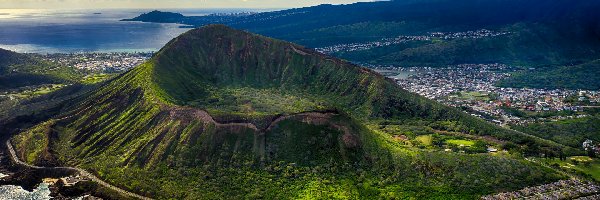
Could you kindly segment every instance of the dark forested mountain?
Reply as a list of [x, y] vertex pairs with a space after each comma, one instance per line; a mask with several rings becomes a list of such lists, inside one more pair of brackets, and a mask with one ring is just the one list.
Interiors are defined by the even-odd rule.
[[2, 49], [0, 49], [0, 71], [1, 75], [5, 75], [6, 74], [10, 71], [11, 66], [12, 66], [23, 63], [34, 63], [33, 59], [30, 58], [24, 55], [14, 52]]
[[503, 80], [499, 84], [500, 86], [509, 87], [549, 88], [566, 88], [592, 90], [600, 90], [600, 82], [598, 77], [600, 77], [600, 60], [594, 60], [596, 61], [587, 62], [582, 64], [554, 67], [549, 67], [537, 69], [533, 69], [528, 71], [516, 74], [510, 79]]
[[[456, 32], [474, 30], [484, 28], [500, 28], [520, 23], [554, 25], [552, 28], [563, 33], [578, 32], [589, 37], [596, 36], [600, 33], [599, 15], [594, 11], [599, 8], [600, 3], [582, 0], [572, 1], [561, 0], [557, 1], [548, 1], [536, 0], [532, 1], [504, 0], [461, 0], [457, 1], [441, 0], [419, 0], [415, 1], [391, 1], [360, 3], [339, 6], [325, 5], [267, 13], [262, 13], [231, 23], [235, 26], [276, 37], [299, 42], [310, 47], [316, 47], [329, 44], [326, 41], [337, 38], [342, 39], [346, 44], [350, 38], [356, 41], [371, 41], [370, 37], [377, 36], [394, 37], [400, 35], [412, 35], [435, 31]], [[322, 31], [344, 30], [338, 28], [355, 26], [365, 22], [369, 24], [362, 31], [364, 35], [352, 37], [353, 31], [335, 33]], [[302, 36], [306, 33], [320, 33], [324, 33], [317, 37], [312, 37], [318, 35]], [[383, 31], [380, 23], [378, 28], [376, 22], [387, 24]], [[341, 42], [332, 41], [330, 44], [336, 44]], [[316, 42], [307, 42], [312, 39]]]
[[515, 154], [568, 153], [575, 149], [520, 133], [500, 128], [456, 110], [407, 92], [388, 79], [369, 70], [294, 44], [237, 30], [221, 25], [211, 25], [190, 31], [172, 40], [150, 60], [70, 104], [70, 110], [17, 135], [12, 140], [22, 160], [36, 164], [77, 166], [91, 171], [111, 183], [140, 194], [161, 199], [265, 198], [270, 199], [311, 198], [415, 198], [474, 199], [484, 194], [557, 180], [564, 177], [552, 170], [514, 157], [501, 155], [448, 153], [418, 147], [399, 140], [400, 135], [406, 134], [413, 138], [428, 131], [450, 132], [489, 141], [483, 144], [502, 146]]
[[[540, 0], [525, 1], [517, 0], [423, 0], [402, 1], [397, 0], [359, 3], [344, 5], [326, 5], [239, 16], [235, 15], [217, 18], [213, 16], [199, 17], [191, 17], [181, 16], [164, 20], [160, 16], [173, 14], [147, 13], [143, 21], [174, 22], [195, 25], [219, 23], [265, 35], [294, 42], [308, 47], [319, 48], [351, 44], [365, 44], [393, 40], [402, 36], [426, 36], [428, 39], [408, 40], [377, 47], [337, 50], [328, 53], [350, 61], [373, 65], [420, 66], [442, 66], [467, 63], [500, 63], [530, 67], [539, 67], [543, 72], [559, 66], [577, 73], [580, 68], [563, 67], [587, 63], [600, 58], [600, 13], [600, 1], [577, 0], [573, 1], [565, 0], [550, 1]], [[483, 34], [459, 35], [472, 31], [484, 30], [490, 30], [493, 36]], [[573, 81], [585, 77], [573, 76]], [[555, 85], [559, 87], [570, 87], [566, 85]]]
[[46, 62], [40, 60], [29, 55], [16, 53], [8, 50], [0, 49], [0, 90], [35, 85], [55, 83], [64, 83], [72, 80], [76, 72], [72, 69], [65, 67], [59, 66]]

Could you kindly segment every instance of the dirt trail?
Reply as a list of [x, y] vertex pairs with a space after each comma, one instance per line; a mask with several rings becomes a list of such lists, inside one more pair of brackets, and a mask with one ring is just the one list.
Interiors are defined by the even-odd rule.
[[90, 173], [83, 169], [71, 167], [45, 167], [37, 166], [26, 163], [22, 161], [18, 158], [14, 149], [12, 145], [8, 139], [6, 145], [10, 155], [11, 160], [15, 163], [29, 168], [36, 169], [48, 169], [53, 170], [51, 169], [62, 170], [72, 170], [78, 172], [81, 176], [89, 178], [91, 181], [95, 182], [104, 187], [108, 188], [117, 192], [125, 196], [145, 200], [151, 200], [151, 198], [145, 197], [122, 189], [103, 181], [91, 173]]
[[[330, 112], [307, 112], [280, 116], [272, 121], [266, 130], [259, 130], [253, 123], [220, 123], [213, 118], [209, 113], [203, 110], [193, 109], [191, 117], [200, 119], [206, 123], [212, 123], [220, 127], [243, 127], [252, 129], [258, 132], [265, 131], [269, 131], [280, 122], [287, 119], [298, 117], [307, 123], [320, 125], [325, 124], [327, 120], [337, 113]], [[150, 200], [151, 198], [146, 197], [121, 189], [104, 181], [83, 169], [74, 167], [47, 167], [31, 165], [20, 160], [17, 155], [9, 139], [7, 140], [6, 145], [10, 155], [11, 160], [15, 163], [19, 165], [34, 169], [43, 169], [70, 170], [75, 171], [84, 177], [86, 177], [104, 187], [108, 188], [128, 197], [146, 200]], [[178, 108], [170, 111], [170, 117], [181, 117], [183, 113], [190, 113], [190, 108]], [[66, 120], [77, 116], [91, 107], [89, 106], [73, 114], [56, 119], [58, 120]], [[339, 126], [334, 128], [340, 128]], [[343, 131], [347, 133], [347, 130]]]

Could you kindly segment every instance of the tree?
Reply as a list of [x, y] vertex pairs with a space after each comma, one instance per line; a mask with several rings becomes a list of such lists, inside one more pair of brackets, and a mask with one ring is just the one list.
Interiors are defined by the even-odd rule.
[[578, 165], [579, 163], [579, 161], [575, 159], [572, 159], [571, 161], [574, 165]]
[[595, 148], [588, 148], [587, 151], [588, 156], [592, 158], [595, 158], [596, 156], [595, 152]]

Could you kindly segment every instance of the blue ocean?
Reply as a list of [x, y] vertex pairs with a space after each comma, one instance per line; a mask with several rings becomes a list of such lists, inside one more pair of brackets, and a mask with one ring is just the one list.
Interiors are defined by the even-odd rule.
[[[171, 39], [190, 29], [181, 27], [177, 24], [166, 24], [135, 22], [123, 22], [118, 20], [134, 17], [152, 10], [128, 9], [94, 10], [47, 10], [15, 9], [0, 9], [0, 48], [8, 49], [22, 53], [69, 53], [92, 52], [144, 52], [157, 51]], [[177, 12], [190, 16], [197, 16], [215, 13], [228, 13], [252, 11], [254, 10], [226, 9], [191, 9], [189, 10], [164, 10], [168, 11]]]

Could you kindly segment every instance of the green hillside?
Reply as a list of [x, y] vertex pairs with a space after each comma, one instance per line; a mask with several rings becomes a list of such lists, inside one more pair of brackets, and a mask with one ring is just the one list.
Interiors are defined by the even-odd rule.
[[499, 85], [505, 87], [518, 87], [541, 88], [563, 88], [577, 90], [577, 89], [594, 90], [600, 90], [600, 83], [597, 77], [600, 77], [600, 60], [595, 60], [593, 61], [569, 66], [547, 67], [542, 67], [529, 70], [524, 72], [516, 73], [511, 79], [507, 79], [500, 82]]
[[600, 141], [600, 116], [596, 115], [574, 119], [568, 119], [554, 122], [536, 123], [514, 127], [514, 129], [519, 130], [534, 135], [552, 140], [576, 148], [581, 147], [583, 142], [587, 139], [595, 141]]
[[[577, 153], [575, 149], [520, 133], [500, 128], [456, 110], [407, 92], [388, 79], [371, 71], [290, 43], [236, 30], [220, 25], [212, 25], [189, 31], [171, 41], [149, 61], [96, 89], [81, 100], [70, 102], [70, 111], [21, 133], [11, 139], [20, 157], [28, 163], [76, 166], [87, 169], [109, 182], [131, 191], [159, 199], [295, 199], [339, 199], [408, 198], [431, 199], [476, 199], [481, 195], [549, 182], [564, 178], [553, 170], [518, 158], [523, 154], [536, 155], [543, 151], [563, 151], [567, 153]], [[506, 147], [511, 153], [493, 155], [485, 153], [450, 153], [410, 143], [420, 135], [429, 135], [433, 138], [440, 138], [439, 134], [451, 132], [486, 144]], [[451, 141], [461, 141], [459, 136], [445, 136]], [[406, 142], [398, 141], [400, 135], [406, 135]], [[506, 141], [488, 140], [492, 137]]]
[[[333, 54], [342, 58], [358, 62], [376, 65], [421, 66], [435, 67], [468, 63], [501, 63], [518, 66], [545, 66], [550, 69], [566, 64], [587, 62], [596, 58], [600, 57], [600, 52], [598, 48], [599, 41], [593, 40], [584, 34], [584, 30], [568, 29], [572, 31], [559, 30], [546, 24], [531, 24], [519, 23], [498, 29], [509, 34], [495, 37], [473, 38], [461, 38], [448, 40], [434, 39], [427, 41], [417, 41], [359, 51], [341, 52]], [[565, 77], [565, 80], [577, 80], [578, 76], [573, 77]], [[550, 86], [561, 86], [561, 82]], [[569, 69], [577, 73], [578, 69]]]
[[8, 50], [0, 49], [0, 90], [17, 88], [19, 87], [39, 85], [44, 84], [67, 83], [76, 80], [77, 72], [73, 69], [66, 67], [59, 66], [46, 62], [40, 60], [29, 55], [16, 53]]

